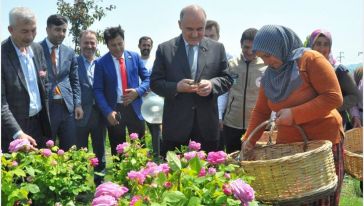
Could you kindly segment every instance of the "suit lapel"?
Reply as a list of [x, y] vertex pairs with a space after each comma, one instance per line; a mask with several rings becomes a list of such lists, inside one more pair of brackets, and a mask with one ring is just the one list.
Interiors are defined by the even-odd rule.
[[79, 74], [82, 74], [79, 77], [79, 79], [83, 78], [91, 87], [92, 85], [92, 84], [89, 79], [88, 76], [88, 72], [86, 67], [85, 66], [83, 57], [80, 55], [78, 58], [78, 69], [80, 70]]
[[196, 74], [195, 81], [198, 82], [201, 80], [201, 75], [206, 66], [206, 60], [207, 44], [205, 40], [204, 39], [200, 42], [198, 54], [197, 70]]
[[11, 63], [13, 66], [13, 68], [17, 74], [21, 82], [26, 90], [28, 91], [28, 89], [26, 83], [25, 77], [21, 67], [20, 61], [17, 54], [15, 49], [11, 41], [10, 36], [7, 43], [8, 50], [7, 55], [8, 53], [8, 58]]
[[173, 56], [179, 57], [180, 64], [178, 65], [181, 65], [184, 75], [186, 78], [191, 79], [191, 73], [190, 69], [186, 52], [185, 44], [183, 38], [181, 34], [176, 40], [175, 47], [174, 46], [174, 51], [175, 55]]
[[52, 76], [54, 79], [54, 76], [52, 68], [51, 57], [49, 52], [49, 48], [48, 47], [45, 38], [41, 43], [46, 61], [47, 65], [47, 70], [49, 71], [47, 71], [49, 75], [47, 76]]

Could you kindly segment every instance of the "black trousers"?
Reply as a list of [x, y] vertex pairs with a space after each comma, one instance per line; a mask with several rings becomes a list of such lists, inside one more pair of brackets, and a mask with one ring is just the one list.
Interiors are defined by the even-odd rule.
[[157, 157], [160, 155], [160, 150], [161, 132], [161, 124], [153, 124], [146, 122], [148, 128], [150, 132], [152, 139], [152, 147], [154, 156]]
[[122, 143], [126, 141], [126, 127], [128, 130], [128, 134], [134, 133], [138, 133], [139, 137], [139, 138], [143, 138], [145, 134], [145, 124], [144, 120], [140, 120], [137, 116], [133, 109], [131, 104], [125, 106], [121, 104], [117, 104], [116, 111], [121, 113], [121, 120], [118, 125], [108, 127], [109, 140], [110, 142], [112, 156], [117, 154], [116, 149], [117, 145]]
[[241, 138], [244, 133], [245, 133], [245, 129], [239, 129], [233, 128], [225, 125], [223, 126], [223, 130], [225, 141], [226, 153], [231, 153], [241, 149]]

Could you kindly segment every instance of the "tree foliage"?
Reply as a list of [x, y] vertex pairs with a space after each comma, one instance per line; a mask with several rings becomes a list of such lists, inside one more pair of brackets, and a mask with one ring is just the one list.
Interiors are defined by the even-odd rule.
[[[69, 3], [64, 0], [57, 0], [57, 9], [59, 14], [68, 18], [70, 23], [71, 27], [69, 31], [69, 35], [72, 35], [72, 41], [74, 44], [74, 48], [77, 53], [79, 52], [79, 38], [81, 31], [87, 29], [95, 22], [99, 21], [106, 16], [106, 11], [111, 11], [117, 7], [114, 5], [109, 5], [105, 7], [99, 5], [99, 2], [102, 2], [102, 0], [75, 0], [74, 3]], [[97, 38], [99, 42], [102, 40], [102, 32], [97, 29]]]

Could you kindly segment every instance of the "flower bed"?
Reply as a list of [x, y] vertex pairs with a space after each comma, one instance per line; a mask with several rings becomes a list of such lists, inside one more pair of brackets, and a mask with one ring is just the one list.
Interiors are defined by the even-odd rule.
[[[97, 187], [91, 204], [95, 206], [154, 205], [186, 205], [190, 206], [205, 205], [237, 205], [258, 205], [254, 200], [254, 190], [246, 183], [251, 181], [253, 177], [237, 176], [235, 171], [238, 166], [226, 163], [227, 154], [221, 151], [206, 153], [200, 150], [201, 144], [191, 141], [188, 147], [184, 146], [179, 150], [167, 153], [166, 162], [159, 164], [152, 161], [149, 149], [142, 145], [136, 134], [131, 134], [130, 141], [117, 146], [118, 155], [113, 158], [111, 169], [107, 171], [111, 181], [102, 184]], [[32, 201], [40, 205], [73, 205], [77, 195], [83, 192], [90, 192], [92, 189], [87, 181], [92, 173], [92, 167], [98, 165], [98, 159], [84, 149], [77, 150], [73, 146], [67, 153], [59, 149], [51, 142], [46, 143], [48, 148], [34, 151], [28, 151], [30, 147], [28, 142], [17, 140], [10, 146], [12, 154], [2, 154], [2, 205], [29, 205]]]

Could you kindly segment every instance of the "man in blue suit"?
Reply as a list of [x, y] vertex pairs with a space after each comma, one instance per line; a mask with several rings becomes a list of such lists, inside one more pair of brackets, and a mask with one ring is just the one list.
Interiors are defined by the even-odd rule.
[[[93, 153], [94, 152], [99, 161], [99, 165], [95, 167], [95, 171], [102, 172], [105, 168], [105, 157], [104, 159], [105, 149], [104, 145], [106, 129], [102, 124], [102, 113], [96, 105], [93, 89], [94, 65], [96, 49], [97, 49], [97, 41], [96, 32], [91, 30], [84, 30], [80, 36], [80, 47], [81, 55], [77, 57], [78, 65], [78, 72], [81, 90], [81, 97], [84, 114], [83, 118], [76, 121], [77, 147], [80, 148], [82, 147], [87, 148], [89, 134], [91, 134]], [[94, 175], [94, 181], [96, 186], [100, 184], [103, 180], [102, 176]]]
[[49, 98], [49, 104], [52, 133], [52, 139], [55, 140], [57, 135], [59, 138], [60, 148], [67, 150], [72, 146], [76, 144], [76, 138], [75, 119], [81, 119], [83, 116], [83, 111], [81, 105], [81, 95], [77, 69], [78, 67], [75, 52], [70, 48], [62, 44], [67, 30], [68, 22], [66, 18], [60, 15], [51, 15], [47, 20], [47, 37], [41, 43], [47, 63], [49, 81], [47, 87]]
[[[137, 53], [124, 50], [124, 30], [119, 26], [109, 28], [104, 31], [104, 39], [109, 51], [108, 53], [95, 61], [94, 90], [96, 102], [106, 120], [108, 127], [108, 131], [112, 155], [116, 155], [116, 146], [125, 141], [126, 131], [127, 126], [129, 134], [134, 133], [138, 133], [140, 137], [144, 137], [145, 129], [145, 124], [141, 112], [142, 97], [149, 88], [149, 79], [150, 75]], [[141, 83], [138, 82], [140, 77]]]

